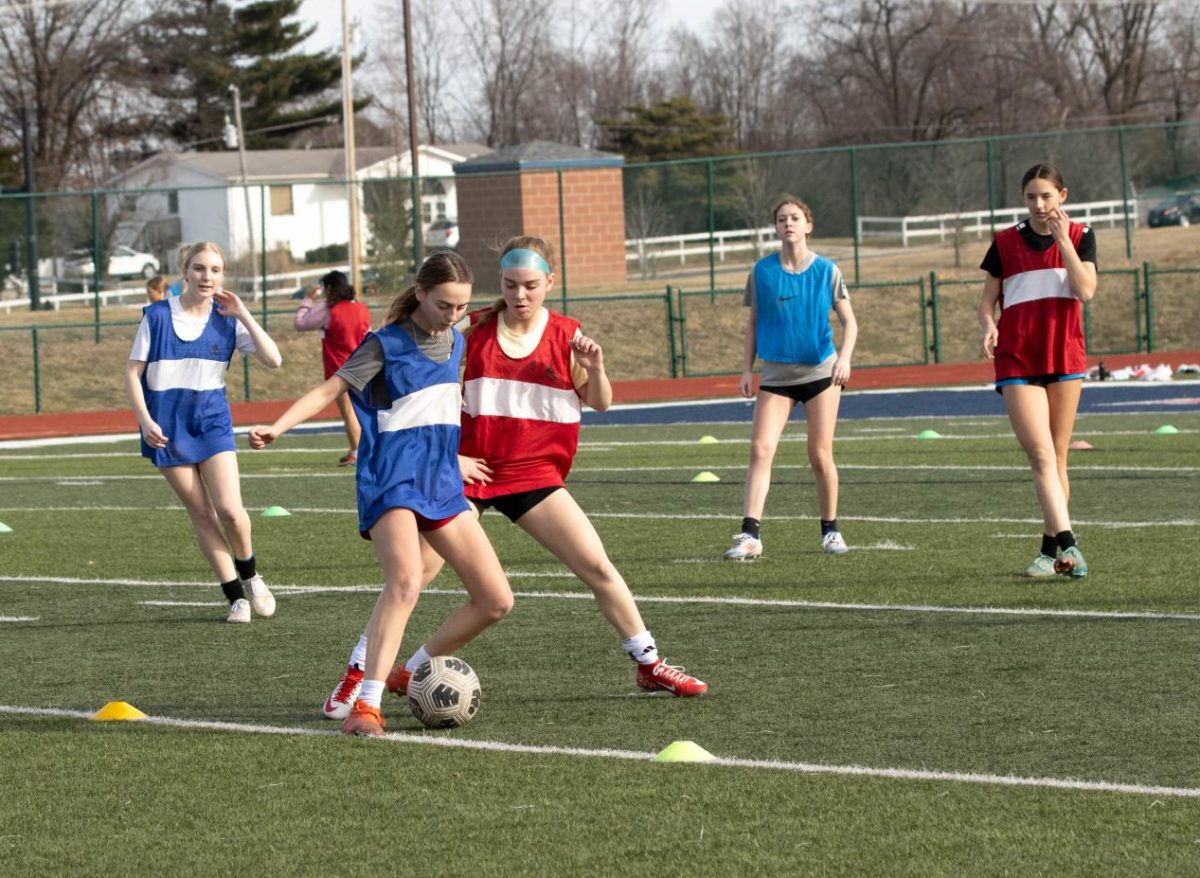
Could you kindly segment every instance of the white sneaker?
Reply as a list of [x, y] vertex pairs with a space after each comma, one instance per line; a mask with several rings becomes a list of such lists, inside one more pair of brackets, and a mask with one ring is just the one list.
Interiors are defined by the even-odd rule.
[[255, 614], [263, 618], [269, 618], [273, 616], [276, 610], [276, 600], [265, 584], [261, 575], [256, 574], [249, 579], [241, 581], [243, 589]]
[[763, 545], [761, 540], [743, 532], [735, 535], [732, 547], [724, 553], [725, 560], [747, 561], [761, 556], [763, 549]]
[[1142, 376], [1141, 380], [1146, 381], [1171, 381], [1173, 372], [1170, 366], [1166, 364], [1161, 364], [1146, 374]]
[[228, 615], [226, 621], [229, 623], [251, 623], [251, 610], [250, 603], [245, 598], [241, 598], [234, 601], [230, 606]]
[[822, 549], [825, 553], [834, 554], [844, 554], [848, 552], [849, 548], [839, 531], [831, 531], [822, 536]]

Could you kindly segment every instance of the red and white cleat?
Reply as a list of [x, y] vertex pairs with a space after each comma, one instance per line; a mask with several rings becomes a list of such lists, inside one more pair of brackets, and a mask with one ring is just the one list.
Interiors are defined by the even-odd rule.
[[677, 697], [693, 697], [703, 695], [708, 688], [706, 683], [686, 673], [685, 668], [668, 665], [664, 660], [660, 659], [652, 664], [638, 664], [637, 685], [641, 690], [648, 692], [666, 691]]
[[327, 719], [343, 720], [347, 718], [360, 693], [364, 674], [362, 670], [349, 665], [343, 677], [323, 705], [322, 712]]

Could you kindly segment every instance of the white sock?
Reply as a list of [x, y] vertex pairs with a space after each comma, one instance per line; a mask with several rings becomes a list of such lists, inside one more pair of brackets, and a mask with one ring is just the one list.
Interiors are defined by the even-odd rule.
[[348, 664], [352, 667], [362, 670], [365, 669], [365, 665], [367, 646], [367, 638], [364, 632], [360, 637], [350, 656]]
[[364, 680], [360, 692], [358, 700], [366, 704], [377, 708], [381, 707], [382, 694], [385, 687], [385, 681], [381, 680]]
[[650, 631], [645, 631], [622, 641], [622, 646], [629, 655], [639, 664], [652, 664], [658, 660], [658, 655], [655, 641]]
[[405, 664], [406, 670], [413, 672], [423, 663], [431, 658], [424, 643], [409, 659]]

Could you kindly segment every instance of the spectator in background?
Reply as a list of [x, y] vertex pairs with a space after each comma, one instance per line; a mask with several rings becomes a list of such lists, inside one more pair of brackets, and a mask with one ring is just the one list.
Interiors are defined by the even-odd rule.
[[[322, 341], [322, 357], [325, 379], [332, 377], [362, 341], [370, 330], [370, 314], [367, 306], [356, 300], [356, 292], [344, 272], [333, 270], [324, 275], [318, 284], [313, 285], [295, 312], [294, 327], [297, 331], [320, 330]], [[361, 432], [359, 424], [348, 396], [343, 392], [337, 396], [336, 402], [342, 417], [349, 444], [349, 451], [337, 461], [339, 466], [355, 465]]]
[[157, 275], [146, 281], [146, 293], [149, 304], [153, 304], [160, 301], [164, 298], [167, 287], [166, 278], [161, 275]]

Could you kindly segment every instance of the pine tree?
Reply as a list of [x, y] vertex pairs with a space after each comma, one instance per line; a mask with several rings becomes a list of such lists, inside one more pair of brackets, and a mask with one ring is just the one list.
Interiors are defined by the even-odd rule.
[[[248, 149], [283, 148], [297, 132], [341, 117], [341, 55], [334, 49], [311, 54], [297, 50], [316, 28], [296, 22], [301, 0], [262, 0], [234, 5], [218, 0], [184, 0], [180, 5], [157, 14], [147, 25], [156, 36], [144, 49], [150, 93], [162, 101], [153, 125], [159, 134], [182, 146], [199, 149], [221, 149], [225, 114], [231, 111], [230, 84], [239, 86]], [[356, 110], [369, 105], [370, 97], [356, 99]]]

